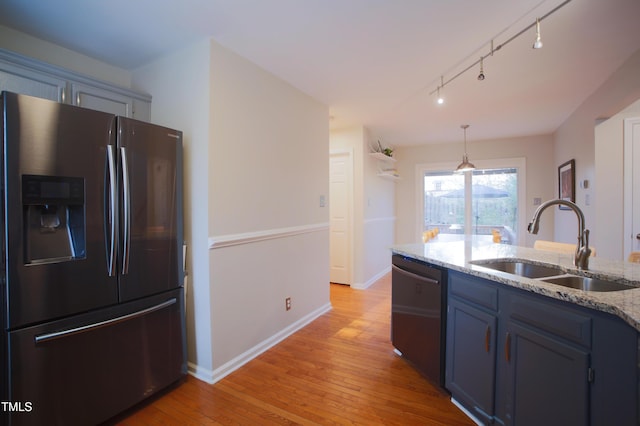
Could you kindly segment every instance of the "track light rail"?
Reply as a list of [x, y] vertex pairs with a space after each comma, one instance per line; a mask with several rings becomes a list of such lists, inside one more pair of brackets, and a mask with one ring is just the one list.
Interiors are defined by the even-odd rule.
[[475, 67], [485, 59], [502, 49], [502, 48], [533, 27], [537, 26], [537, 23], [542, 21], [572, 1], [573, 0], [566, 0], [553, 9], [530, 24], [504, 42], [495, 47], [494, 47], [492, 39], [491, 44], [491, 51], [487, 54], [482, 56], [477, 60], [445, 81], [443, 76], [441, 76], [441, 84], [437, 86], [437, 88], [428, 94], [431, 95], [437, 93], [447, 85], [469, 70]]

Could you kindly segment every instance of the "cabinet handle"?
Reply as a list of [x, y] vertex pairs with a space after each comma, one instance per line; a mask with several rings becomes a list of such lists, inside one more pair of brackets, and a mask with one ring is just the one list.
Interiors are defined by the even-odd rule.
[[485, 333], [485, 351], [488, 353], [490, 350], [490, 343], [491, 329], [489, 325], [487, 325]]
[[176, 298], [173, 298], [151, 307], [135, 312], [111, 319], [74, 328], [35, 336], [34, 340], [36, 344], [68, 336], [91, 331], [98, 328], [114, 325], [121, 322], [138, 318], [146, 315], [166, 308], [178, 302]]
[[511, 343], [511, 336], [509, 332], [506, 333], [505, 348], [505, 358], [507, 362], [510, 362], [511, 355], [510, 351]]

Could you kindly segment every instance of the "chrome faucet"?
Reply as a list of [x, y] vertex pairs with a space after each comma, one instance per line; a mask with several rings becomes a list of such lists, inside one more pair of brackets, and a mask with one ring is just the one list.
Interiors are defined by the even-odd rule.
[[535, 212], [532, 220], [528, 226], [528, 232], [532, 234], [537, 234], [539, 229], [540, 215], [546, 208], [552, 205], [563, 205], [568, 207], [574, 211], [577, 215], [579, 232], [578, 237], [578, 243], [574, 257], [574, 265], [580, 269], [587, 270], [591, 251], [589, 247], [589, 230], [585, 228], [585, 221], [584, 214], [576, 204], [570, 201], [559, 199], [554, 199], [545, 202], [539, 206]]

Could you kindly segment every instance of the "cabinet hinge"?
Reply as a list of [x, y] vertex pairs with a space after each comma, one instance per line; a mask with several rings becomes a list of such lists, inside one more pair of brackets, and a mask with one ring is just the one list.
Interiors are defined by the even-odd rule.
[[588, 381], [589, 383], [593, 383], [595, 379], [595, 372], [590, 366], [588, 369]]

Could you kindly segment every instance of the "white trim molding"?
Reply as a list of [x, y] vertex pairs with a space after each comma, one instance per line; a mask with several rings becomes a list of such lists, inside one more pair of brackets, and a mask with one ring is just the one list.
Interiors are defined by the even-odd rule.
[[219, 236], [209, 237], [209, 249], [215, 249], [232, 246], [252, 243], [279, 238], [283, 238], [303, 234], [329, 230], [329, 223], [314, 224], [267, 230], [247, 233], [233, 234]]
[[208, 383], [213, 384], [217, 382], [241, 367], [261, 354], [282, 341], [332, 309], [332, 305], [327, 303], [279, 332], [212, 371], [208, 369], [202, 368], [197, 365], [192, 363], [188, 363], [188, 372], [193, 376]]
[[355, 283], [350, 286], [351, 288], [359, 290], [364, 290], [366, 289], [383, 277], [387, 274], [391, 272], [391, 266], [389, 266], [384, 269], [372, 277], [367, 281], [363, 283]]

